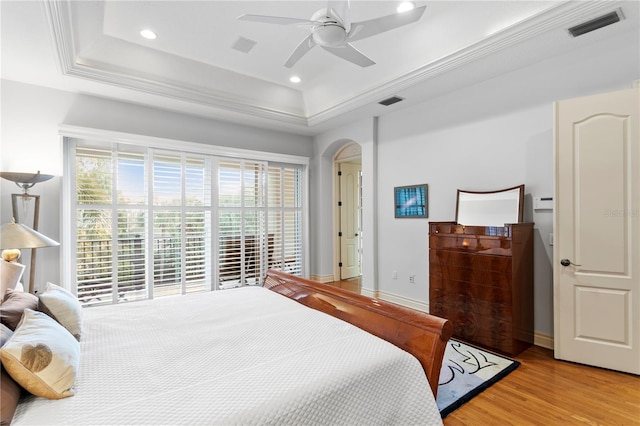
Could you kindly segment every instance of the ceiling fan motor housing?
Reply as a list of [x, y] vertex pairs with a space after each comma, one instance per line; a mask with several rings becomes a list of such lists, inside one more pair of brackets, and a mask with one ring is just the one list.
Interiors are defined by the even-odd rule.
[[336, 47], [344, 44], [347, 39], [347, 34], [345, 28], [338, 17], [332, 15], [328, 9], [320, 9], [313, 14], [311, 18], [312, 21], [316, 21], [321, 24], [314, 27], [312, 31], [313, 40], [320, 46], [329, 47]]
[[325, 23], [324, 25], [316, 28], [313, 32], [313, 39], [318, 45], [328, 47], [336, 47], [344, 44], [347, 38], [347, 34], [344, 28], [337, 23]]

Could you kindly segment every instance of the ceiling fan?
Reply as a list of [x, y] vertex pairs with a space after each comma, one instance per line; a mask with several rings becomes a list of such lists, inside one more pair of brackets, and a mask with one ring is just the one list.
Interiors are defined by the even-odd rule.
[[284, 17], [246, 14], [240, 16], [236, 19], [273, 24], [301, 26], [310, 28], [310, 33], [296, 48], [285, 63], [285, 67], [291, 68], [297, 62], [316, 45], [339, 57], [362, 67], [368, 67], [376, 63], [356, 48], [350, 43], [366, 38], [418, 21], [427, 6], [423, 6], [406, 11], [384, 16], [369, 20], [352, 23], [350, 19], [350, 8], [348, 0], [336, 1], [329, 0], [326, 7], [315, 12], [310, 19], [303, 19]]

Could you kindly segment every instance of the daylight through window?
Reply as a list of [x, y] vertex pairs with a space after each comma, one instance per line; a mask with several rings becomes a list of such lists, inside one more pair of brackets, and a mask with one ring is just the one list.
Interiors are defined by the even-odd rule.
[[172, 151], [129, 145], [91, 142], [69, 139], [69, 184], [73, 214], [69, 226], [73, 231], [71, 258], [68, 267], [80, 301], [86, 305], [114, 303], [164, 296], [258, 284], [268, 268], [278, 268], [301, 276], [303, 269], [302, 243], [303, 225], [303, 166]]

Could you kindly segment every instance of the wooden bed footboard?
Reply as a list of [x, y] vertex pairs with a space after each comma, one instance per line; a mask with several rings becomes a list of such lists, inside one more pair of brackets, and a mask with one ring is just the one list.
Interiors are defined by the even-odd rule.
[[448, 320], [381, 300], [375, 299], [317, 282], [295, 276], [276, 270], [268, 270], [263, 283], [264, 287], [293, 299], [305, 305], [346, 321], [403, 349], [417, 358], [423, 367], [435, 398], [437, 390], [440, 371], [447, 342], [452, 334], [453, 326]]

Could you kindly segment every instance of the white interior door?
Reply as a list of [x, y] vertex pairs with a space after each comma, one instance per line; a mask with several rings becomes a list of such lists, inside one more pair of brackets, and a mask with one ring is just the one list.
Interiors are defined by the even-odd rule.
[[360, 191], [360, 172], [361, 168], [360, 164], [346, 163], [340, 163], [340, 199], [341, 203], [340, 212], [340, 264], [341, 262], [340, 275], [340, 279], [349, 279], [360, 275], [360, 259], [359, 250], [360, 232], [359, 209], [360, 199], [359, 195]]
[[640, 167], [639, 116], [640, 92], [637, 88], [618, 92], [558, 102], [555, 106], [556, 122], [555, 148], [556, 164], [554, 275], [555, 358], [633, 373], [640, 374]]

